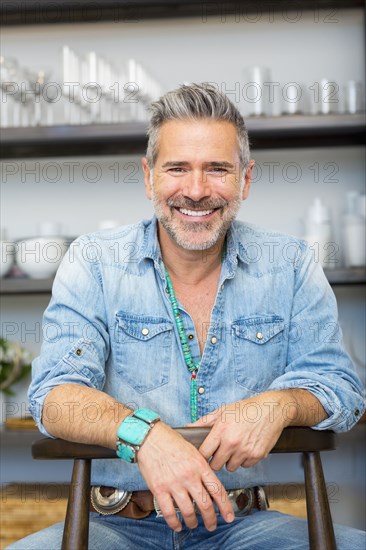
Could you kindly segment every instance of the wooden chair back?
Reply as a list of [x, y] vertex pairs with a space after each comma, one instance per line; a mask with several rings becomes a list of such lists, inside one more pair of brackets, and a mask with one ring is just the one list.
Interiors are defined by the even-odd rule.
[[[311, 428], [285, 428], [271, 453], [303, 453], [306, 500], [310, 550], [336, 550], [336, 546], [332, 521], [320, 455], [321, 451], [335, 450], [335, 438], [333, 432], [312, 430]], [[44, 438], [34, 442], [32, 446], [32, 455], [34, 459], [74, 459], [74, 464], [66, 515], [62, 546], [62, 550], [88, 550], [89, 513], [90, 505], [91, 461], [95, 459], [116, 459], [115, 451], [97, 446], [70, 442], [59, 439]], [[201, 445], [209, 430], [208, 428], [176, 428], [180, 434], [197, 448]]]

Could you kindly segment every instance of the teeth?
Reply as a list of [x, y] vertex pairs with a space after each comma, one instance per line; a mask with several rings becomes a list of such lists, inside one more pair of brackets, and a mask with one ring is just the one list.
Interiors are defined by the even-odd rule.
[[180, 212], [186, 215], [198, 217], [200, 216], [204, 216], [212, 213], [214, 211], [212, 210], [198, 211], [194, 211], [182, 208], [179, 208]]

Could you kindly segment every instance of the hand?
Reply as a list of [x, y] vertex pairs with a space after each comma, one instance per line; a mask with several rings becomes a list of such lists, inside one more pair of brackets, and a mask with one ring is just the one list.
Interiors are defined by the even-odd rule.
[[213, 501], [216, 503], [224, 520], [230, 522], [234, 520], [234, 515], [231, 503], [223, 486], [204, 458], [193, 445], [185, 441], [183, 437], [161, 421], [154, 426], [138, 452], [138, 463], [141, 472], [149, 488], [156, 498], [166, 521], [173, 530], [180, 531], [182, 527], [174, 509], [174, 504], [179, 507], [182, 516], [188, 528], [195, 528], [198, 524], [192, 501], [193, 499], [200, 510], [206, 528], [210, 531], [216, 528], [217, 521]]
[[210, 467], [214, 470], [219, 470], [226, 464], [227, 471], [236, 471], [240, 466], [249, 468], [267, 456], [277, 441], [284, 428], [289, 423], [283, 414], [283, 407], [277, 405], [283, 405], [284, 392], [269, 391], [251, 398], [226, 405], [201, 418], [188, 426], [197, 427], [212, 427], [212, 429], [198, 450], [206, 460], [210, 460]]

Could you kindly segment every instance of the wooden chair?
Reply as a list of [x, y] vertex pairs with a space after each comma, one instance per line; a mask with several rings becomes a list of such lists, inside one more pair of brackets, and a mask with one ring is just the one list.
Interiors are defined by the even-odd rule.
[[[335, 450], [334, 433], [329, 431], [318, 431], [307, 428], [286, 428], [281, 435], [271, 453], [303, 453], [303, 458], [310, 550], [335, 550], [336, 546], [332, 522], [320, 455], [320, 451]], [[112, 450], [97, 446], [69, 442], [58, 439], [43, 438], [34, 442], [32, 446], [32, 454], [34, 459], [74, 459], [74, 464], [66, 515], [62, 546], [62, 550], [88, 550], [89, 511], [90, 501], [91, 463], [92, 459], [115, 459], [117, 454]], [[178, 433], [198, 448], [210, 430], [207, 428], [177, 428]]]

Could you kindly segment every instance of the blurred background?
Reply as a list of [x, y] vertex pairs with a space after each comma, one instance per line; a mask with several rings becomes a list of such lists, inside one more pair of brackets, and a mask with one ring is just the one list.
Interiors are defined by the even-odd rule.
[[[24, 347], [23, 378], [8, 385], [2, 393], [2, 423], [26, 416], [29, 354], [37, 355], [42, 339], [41, 316], [49, 301], [53, 275], [70, 241], [82, 233], [134, 222], [152, 215], [151, 203], [145, 198], [140, 160], [145, 148], [146, 107], [153, 98], [183, 83], [210, 82], [225, 92], [246, 117], [256, 166], [250, 197], [241, 207], [239, 219], [309, 239], [317, 259], [321, 262], [336, 294], [345, 342], [360, 376], [365, 383], [365, 181], [364, 100], [365, 88], [364, 17], [362, 2], [288, 2], [275, 6], [266, 2], [254, 7], [252, 2], [173, 2], [167, 7], [155, 2], [109, 2], [111, 8], [79, 9], [62, 11], [62, 1], [55, 12], [47, 11], [42, 2], [26, 13], [19, 3], [7, 2], [1, 36], [1, 126], [2, 144], [1, 185], [1, 306], [2, 367], [4, 375], [7, 341]], [[365, 425], [361, 424], [349, 433], [339, 437], [339, 450], [323, 458], [334, 521], [365, 529]], [[29, 447], [34, 435], [18, 426], [12, 431], [7, 427], [1, 429], [1, 483], [68, 482], [71, 465], [31, 462]], [[270, 468], [272, 482], [302, 482], [301, 464], [295, 458], [271, 457]]]

